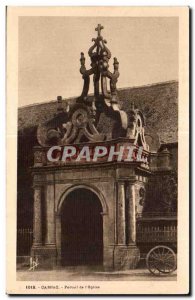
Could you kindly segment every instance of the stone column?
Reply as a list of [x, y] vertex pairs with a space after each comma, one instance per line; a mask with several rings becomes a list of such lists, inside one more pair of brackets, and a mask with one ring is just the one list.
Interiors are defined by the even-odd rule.
[[127, 231], [128, 243], [129, 245], [134, 244], [135, 246], [136, 240], [136, 211], [135, 192], [135, 186], [133, 183], [129, 183], [127, 189]]
[[60, 266], [61, 260], [61, 215], [56, 215], [56, 240], [57, 256], [57, 262]]
[[118, 191], [117, 208], [117, 237], [118, 245], [125, 245], [126, 243], [126, 235], [125, 212], [125, 189], [124, 182], [118, 182]]
[[46, 195], [45, 199], [46, 203], [46, 239], [45, 241], [46, 245], [54, 245], [56, 244], [55, 229], [56, 231], [55, 224], [55, 210], [54, 203], [55, 205], [54, 190], [54, 185], [52, 184], [48, 184], [46, 187]]
[[42, 245], [42, 223], [41, 216], [42, 218], [41, 211], [41, 186], [34, 186], [34, 209], [33, 226], [33, 247], [39, 246]]

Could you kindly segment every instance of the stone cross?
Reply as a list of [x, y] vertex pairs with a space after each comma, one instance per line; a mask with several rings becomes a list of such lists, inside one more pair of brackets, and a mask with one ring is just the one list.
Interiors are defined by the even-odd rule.
[[98, 33], [98, 38], [100, 36], [102, 28], [103, 30], [104, 28], [101, 24], [97, 24], [99, 25], [95, 28], [95, 31], [99, 32]]

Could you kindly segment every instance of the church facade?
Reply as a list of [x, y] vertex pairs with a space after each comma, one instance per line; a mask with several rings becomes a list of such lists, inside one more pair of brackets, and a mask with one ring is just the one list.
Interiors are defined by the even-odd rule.
[[[109, 69], [111, 54], [101, 34], [102, 26], [98, 25], [96, 29], [97, 35], [88, 51], [91, 62], [90, 68], [86, 69], [84, 53], [81, 53], [80, 61], [81, 65], [80, 72], [83, 79], [83, 90], [80, 97], [65, 102], [59, 95], [56, 102], [52, 103], [53, 107], [49, 116], [33, 127], [33, 148], [28, 155], [31, 163], [29, 176], [32, 186], [33, 204], [30, 209], [33, 213], [33, 242], [29, 255], [40, 260], [40, 266], [55, 268], [56, 266], [99, 265], [105, 270], [118, 270], [133, 269], [137, 267], [142, 253], [142, 244], [138, 230], [141, 224], [155, 221], [150, 216], [161, 216], [158, 226], [164, 226], [169, 222], [171, 226], [176, 224], [177, 207], [177, 143], [175, 139], [177, 128], [171, 129], [167, 132], [166, 125], [155, 130], [151, 121], [155, 114], [155, 108], [152, 115], [150, 107], [142, 113], [143, 104], [133, 98], [128, 100], [130, 104], [124, 105], [123, 91], [118, 91], [116, 86], [119, 75], [119, 63], [116, 57], [113, 61], [113, 73]], [[71, 145], [79, 152], [83, 151], [83, 157], [78, 160], [75, 153], [66, 152], [66, 159], [62, 159], [62, 149], [67, 146], [71, 152]], [[170, 93], [175, 97], [175, 83], [161, 85], [164, 89], [168, 87]], [[93, 75], [94, 95], [88, 95], [90, 79]], [[89, 152], [89, 156], [94, 158], [94, 149], [98, 149], [96, 155], [96, 159], [88, 159], [83, 147]], [[162, 124], [166, 122], [166, 115], [162, 116], [162, 120], [155, 120]], [[48, 159], [48, 153], [53, 146], [52, 159]], [[147, 113], [150, 118], [149, 130], [147, 130]], [[124, 149], [132, 149], [131, 153], [124, 153]], [[25, 136], [25, 130], [23, 125], [21, 136]], [[17, 199], [24, 197], [22, 190]], [[161, 142], [157, 131], [162, 133]], [[108, 159], [109, 154], [112, 148], [112, 156]], [[165, 131], [166, 141], [163, 135]], [[18, 203], [18, 212], [20, 207]]]

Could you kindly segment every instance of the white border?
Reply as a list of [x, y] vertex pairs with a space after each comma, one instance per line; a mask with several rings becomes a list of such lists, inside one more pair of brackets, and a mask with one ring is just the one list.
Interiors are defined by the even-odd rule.
[[[21, 1], [6, 1], [8, 2], [2, 1], [0, 5], [1, 9], [0, 14], [0, 29], [2, 40], [0, 44], [1, 56], [2, 61], [1, 62], [1, 66], [5, 67], [5, 41], [4, 43], [5, 37], [5, 5], [12, 5], [16, 6], [21, 5], [25, 5], [25, 3]], [[0, 183], [1, 181], [2, 200], [0, 203], [1, 220], [5, 220], [5, 201], [3, 201], [5, 193], [5, 145], [3, 145], [0, 151], [2, 159], [1, 172], [1, 177]], [[5, 96], [5, 90], [1, 89], [1, 93], [1, 116], [0, 121], [1, 137], [4, 142], [5, 140], [5, 100], [4, 102]], [[141, 5], [156, 5], [154, 6], [161, 5], [170, 5], [170, 1], [147, 1], [149, 2], [137, 0], [136, 2], [136, 6]], [[54, 1], [29, 1], [27, 5], [53, 5]], [[194, 1], [171, 1], [171, 6], [175, 5], [179, 5], [183, 6], [189, 5], [193, 7]], [[104, 0], [106, 1], [99, 0], [97, 4], [96, 1], [93, 4], [97, 6], [98, 5], [118, 5], [114, 1], [110, 1]], [[92, 5], [91, 1], [81, 1], [75, 0], [74, 5], [88, 5]], [[73, 5], [70, 1], [55, 1], [55, 6], [58, 5]], [[5, 86], [4, 74], [0, 72], [0, 79], [2, 83], [2, 86]], [[5, 247], [1, 247], [0, 250], [1, 257], [5, 257]], [[5, 292], [5, 281], [1, 279], [1, 285], [3, 285], [3, 289]], [[119, 5], [126, 5], [126, 1], [121, 0]], [[129, 1], [127, 5], [133, 5], [135, 1]], [[4, 241], [5, 239], [5, 230], [2, 230], [1, 236], [4, 235]], [[5, 262], [5, 259], [1, 260]], [[5, 263], [4, 266], [5, 268]]]

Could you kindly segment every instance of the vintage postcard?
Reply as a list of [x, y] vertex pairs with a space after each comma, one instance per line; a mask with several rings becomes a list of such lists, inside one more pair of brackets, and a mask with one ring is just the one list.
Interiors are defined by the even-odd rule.
[[189, 11], [189, 7], [7, 7], [7, 294], [112, 294], [116, 295], [131, 294], [189, 294], [189, 288]]

